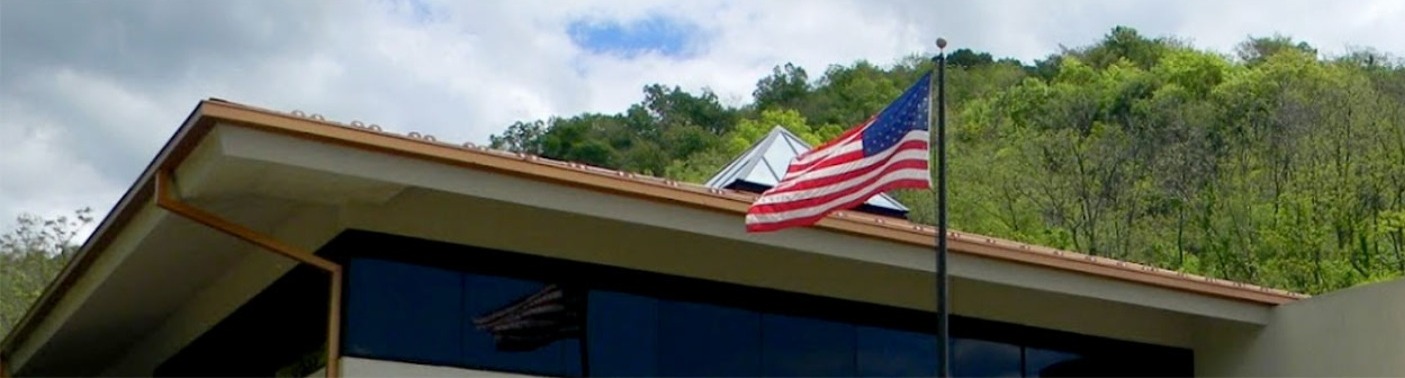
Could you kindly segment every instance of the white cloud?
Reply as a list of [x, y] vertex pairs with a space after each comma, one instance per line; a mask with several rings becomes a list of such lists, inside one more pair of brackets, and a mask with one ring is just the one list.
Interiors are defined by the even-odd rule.
[[[637, 0], [539, 2], [435, 1], [426, 0], [298, 1], [253, 0], [234, 2], [136, 1], [69, 7], [50, 2], [0, 2], [0, 152], [0, 225], [23, 211], [55, 216], [84, 205], [106, 212], [200, 98], [215, 97], [278, 109], [321, 113], [331, 119], [375, 122], [393, 130], [428, 132], [441, 140], [482, 142], [514, 121], [585, 112], [618, 112], [641, 98], [640, 87], [654, 82], [696, 90], [706, 87], [737, 103], [748, 100], [755, 82], [777, 65], [792, 61], [818, 77], [828, 65], [863, 59], [885, 65], [911, 53], [932, 53], [932, 39], [945, 35], [956, 49], [964, 47], [1029, 60], [1054, 52], [1060, 43], [1074, 47], [1093, 43], [1115, 25], [1129, 25], [1151, 36], [1172, 35], [1191, 38], [1198, 46], [1226, 51], [1250, 35], [1288, 34], [1336, 54], [1348, 46], [1367, 46], [1405, 56], [1405, 4], [1392, 0], [1331, 2], [1178, 0], [1155, 2], [1088, 1], [1060, 2], [1003, 0], [971, 1], [711, 1], [665, 2]], [[572, 43], [566, 26], [580, 20], [628, 22], [656, 15], [692, 23], [701, 35], [696, 51], [682, 58], [645, 54], [629, 59], [588, 53]]]
[[67, 127], [56, 119], [30, 111], [27, 103], [10, 98], [0, 97], [0, 112], [4, 118], [4, 135], [0, 139], [0, 151], [4, 151], [4, 158], [0, 160], [0, 202], [0, 208], [9, 218], [0, 221], [0, 225], [9, 226], [19, 214], [26, 213], [47, 216], [72, 215], [74, 210], [84, 207], [91, 207], [98, 213], [105, 212], [124, 190], [126, 184], [107, 177], [89, 160], [67, 147], [67, 141], [76, 138], [74, 134], [82, 131]]

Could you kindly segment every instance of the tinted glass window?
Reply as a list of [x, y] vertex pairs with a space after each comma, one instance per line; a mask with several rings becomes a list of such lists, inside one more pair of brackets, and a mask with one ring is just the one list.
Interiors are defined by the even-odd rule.
[[350, 263], [347, 283], [345, 353], [349, 354], [423, 363], [456, 364], [461, 359], [463, 333], [460, 317], [462, 313], [461, 274], [452, 271], [381, 260], [357, 259]]
[[659, 303], [658, 356], [658, 370], [660, 375], [671, 376], [758, 376], [763, 375], [761, 368], [761, 334], [759, 313], [747, 310], [699, 303], [663, 301]]
[[855, 376], [855, 329], [854, 325], [809, 318], [771, 314], [763, 315], [762, 331], [764, 375], [801, 377], [808, 376]]
[[1022, 377], [1021, 347], [1015, 345], [975, 339], [952, 338], [952, 362], [951, 367], [953, 375], [965, 377]]
[[1028, 377], [1059, 376], [1073, 373], [1067, 371], [1073, 365], [1077, 365], [1080, 358], [1079, 354], [1036, 348], [1026, 348], [1025, 353], [1025, 375]]
[[657, 360], [652, 352], [659, 349], [658, 327], [660, 323], [658, 305], [659, 301], [653, 298], [610, 291], [595, 291], [590, 294], [587, 325], [590, 365], [590, 374], [594, 376], [658, 376]]
[[[760, 289], [476, 249], [464, 254], [459, 246], [391, 239], [396, 251], [439, 249], [408, 262], [411, 255], [357, 252], [345, 259], [347, 278], [344, 353], [352, 356], [552, 376], [593, 376], [936, 376], [936, 337], [920, 330], [932, 324], [929, 313]], [[952, 315], [954, 373], [961, 376], [1192, 375], [1193, 357], [1189, 350], [1126, 342]], [[355, 238], [337, 243], [354, 252], [377, 243]], [[582, 280], [577, 282], [543, 282], [548, 276]]]
[[856, 326], [856, 367], [858, 376], [907, 377], [926, 377], [935, 376], [937, 371], [936, 351], [936, 339], [929, 334], [868, 326]]
[[481, 319], [528, 299], [548, 288], [546, 283], [492, 276], [470, 275], [463, 278], [464, 310], [463, 322], [465, 331], [463, 342], [464, 362], [468, 365], [507, 371], [537, 374], [560, 375], [575, 375], [580, 366], [579, 339], [575, 337], [562, 337], [554, 332], [567, 325], [533, 324], [541, 328], [539, 342], [530, 341], [516, 342], [511, 340], [500, 342], [498, 335], [476, 326], [474, 319]]

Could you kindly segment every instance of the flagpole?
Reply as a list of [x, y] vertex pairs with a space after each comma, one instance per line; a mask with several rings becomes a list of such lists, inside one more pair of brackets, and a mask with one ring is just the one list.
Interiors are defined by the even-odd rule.
[[937, 93], [935, 105], [929, 95], [929, 114], [936, 112], [936, 131], [931, 134], [932, 144], [937, 144], [938, 170], [936, 204], [938, 229], [936, 235], [937, 252], [936, 259], [936, 305], [938, 333], [939, 377], [950, 377], [950, 347], [948, 319], [948, 293], [947, 254], [948, 216], [947, 211], [947, 160], [945, 126], [945, 57], [944, 50], [947, 41], [943, 38], [938, 38], [936, 42], [939, 52], [935, 60], [937, 64], [936, 87]]

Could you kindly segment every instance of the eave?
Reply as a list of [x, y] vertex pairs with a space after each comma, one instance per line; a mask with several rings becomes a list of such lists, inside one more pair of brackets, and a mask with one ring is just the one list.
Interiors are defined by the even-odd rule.
[[[360, 150], [516, 177], [545, 184], [558, 185], [736, 217], [738, 229], [742, 228], [742, 218], [754, 195], [523, 155], [437, 141], [431, 136], [415, 134], [404, 136], [382, 132], [366, 125], [329, 122], [317, 116], [278, 112], [215, 100], [202, 101], [177, 132], [98, 227], [93, 236], [51, 284], [38, 301], [0, 345], [0, 355], [7, 356], [32, 333], [37, 323], [51, 312], [58, 301], [88, 269], [142, 206], [154, 201], [153, 194], [156, 172], [176, 169], [216, 124], [228, 124], [308, 141], [322, 142]], [[1305, 296], [1280, 290], [1186, 274], [1153, 267], [967, 233], [952, 232], [947, 235], [952, 253], [1162, 288], [1219, 299], [1270, 306], [1292, 302]], [[862, 237], [877, 242], [897, 243], [931, 249], [935, 248], [935, 229], [898, 219], [872, 216], [853, 212], [839, 212], [815, 225], [812, 230]], [[749, 237], [761, 240], [778, 236], [757, 235]]]

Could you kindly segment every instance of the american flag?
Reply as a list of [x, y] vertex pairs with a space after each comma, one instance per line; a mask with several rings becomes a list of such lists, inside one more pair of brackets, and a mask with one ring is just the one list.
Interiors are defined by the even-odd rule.
[[477, 329], [493, 334], [497, 349], [505, 351], [527, 351], [536, 349], [562, 339], [577, 338], [581, 336], [583, 327], [585, 291], [579, 289], [552, 284], [531, 295], [473, 319]]
[[763, 232], [813, 224], [835, 210], [851, 208], [880, 193], [899, 188], [930, 189], [928, 142], [928, 123], [930, 71], [881, 112], [832, 140], [796, 157], [791, 163], [786, 174], [777, 185], [763, 193], [751, 206], [746, 217], [746, 227], [749, 232]]

